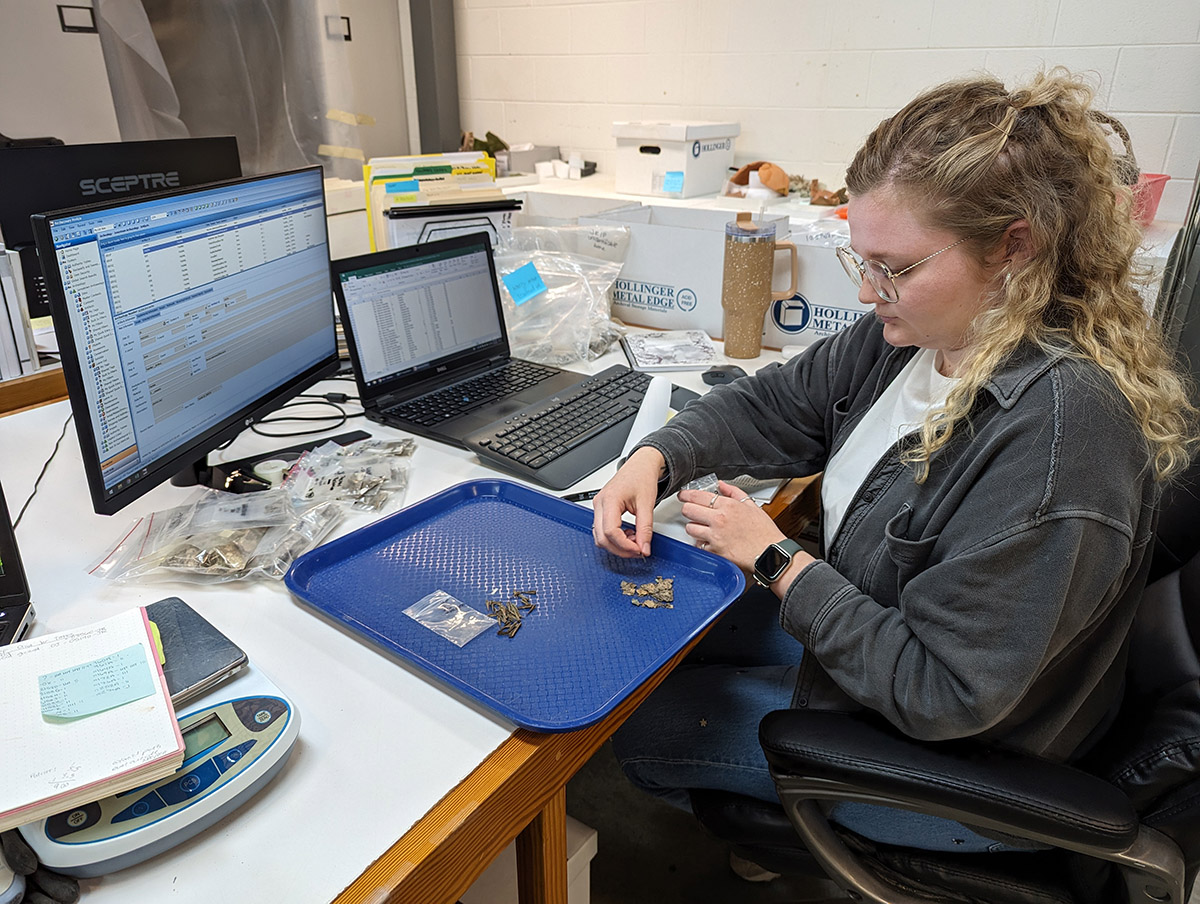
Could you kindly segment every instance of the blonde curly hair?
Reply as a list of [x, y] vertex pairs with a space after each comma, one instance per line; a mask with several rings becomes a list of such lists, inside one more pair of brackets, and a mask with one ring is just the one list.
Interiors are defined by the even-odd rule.
[[1012, 223], [1027, 221], [1032, 253], [995, 282], [983, 311], [973, 321], [969, 336], [971, 354], [944, 406], [930, 413], [905, 458], [916, 466], [918, 483], [927, 479], [931, 458], [960, 429], [969, 429], [968, 415], [978, 392], [1022, 342], [1096, 362], [1126, 399], [1146, 439], [1154, 476], [1163, 480], [1186, 468], [1196, 442], [1196, 411], [1189, 401], [1189, 381], [1176, 369], [1157, 322], [1149, 316], [1135, 287], [1134, 255], [1142, 235], [1131, 219], [1131, 191], [1119, 180], [1110, 141], [1090, 110], [1094, 91], [1084, 80], [1058, 67], [1010, 93], [999, 80], [986, 76], [945, 83], [920, 95], [873, 130], [846, 173], [851, 195], [887, 188], [911, 199], [929, 225], [958, 235], [980, 264], [996, 251]]

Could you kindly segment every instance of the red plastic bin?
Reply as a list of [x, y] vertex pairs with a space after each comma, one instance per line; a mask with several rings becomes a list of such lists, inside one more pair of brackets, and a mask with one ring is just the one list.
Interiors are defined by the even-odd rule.
[[1166, 183], [1170, 177], [1164, 174], [1142, 173], [1133, 188], [1133, 219], [1143, 227], [1147, 226], [1154, 220]]

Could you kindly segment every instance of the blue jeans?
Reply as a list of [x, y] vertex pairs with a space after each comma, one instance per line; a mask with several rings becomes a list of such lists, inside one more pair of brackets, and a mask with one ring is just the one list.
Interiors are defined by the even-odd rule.
[[[627, 777], [644, 790], [690, 812], [688, 788], [725, 790], [777, 803], [778, 799], [758, 737], [759, 722], [769, 711], [791, 708], [803, 646], [778, 626], [778, 600], [769, 592], [755, 587], [736, 601], [681, 665], [648, 698], [613, 736], [613, 749]], [[971, 852], [1017, 850], [1009, 845], [985, 837], [956, 822], [909, 811], [859, 803], [837, 803], [829, 811], [830, 820], [876, 842], [940, 851]]]

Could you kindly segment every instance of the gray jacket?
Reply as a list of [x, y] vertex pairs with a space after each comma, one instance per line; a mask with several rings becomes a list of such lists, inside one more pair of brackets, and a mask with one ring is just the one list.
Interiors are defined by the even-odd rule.
[[[951, 443], [935, 457], [926, 483], [915, 484], [912, 467], [900, 464], [898, 443], [876, 464], [857, 493], [825, 557], [805, 569], [784, 595], [779, 622], [806, 647], [793, 705], [877, 711], [910, 736], [931, 740], [976, 736], [1023, 751], [1065, 761], [1083, 752], [1120, 695], [1128, 631], [1145, 581], [1158, 486], [1148, 471], [1148, 447], [1127, 405], [1107, 375], [1088, 363], [1028, 348], [999, 370], [974, 406], [969, 429], [959, 424]], [[699, 475], [786, 477], [817, 473], [916, 350], [888, 346], [874, 317], [867, 317], [786, 363], [714, 389], [644, 441], [666, 456], [666, 494]]]

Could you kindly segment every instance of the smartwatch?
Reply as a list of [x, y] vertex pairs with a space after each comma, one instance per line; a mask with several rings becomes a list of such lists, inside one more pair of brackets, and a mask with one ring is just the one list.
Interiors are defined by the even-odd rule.
[[756, 559], [754, 565], [753, 578], [759, 585], [768, 588], [781, 576], [788, 567], [796, 553], [801, 552], [801, 545], [788, 537], [767, 547]]

